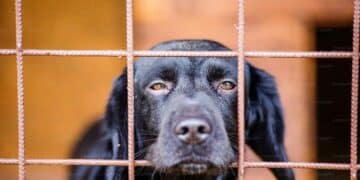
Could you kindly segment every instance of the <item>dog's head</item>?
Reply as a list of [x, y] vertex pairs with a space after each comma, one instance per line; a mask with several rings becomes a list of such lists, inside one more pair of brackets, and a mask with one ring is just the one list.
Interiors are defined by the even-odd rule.
[[[142, 121], [143, 126], [139, 129], [147, 131], [144, 133], [156, 133], [156, 139], [145, 145], [149, 145], [149, 149], [146, 153], [146, 159], [150, 160], [159, 170], [171, 170], [178, 167], [183, 173], [201, 173], [212, 167], [222, 167], [231, 162], [234, 158], [234, 153], [231, 146], [229, 135], [236, 136], [236, 110], [237, 78], [236, 63], [235, 59], [211, 58], [195, 57], [191, 58], [187, 57], [163, 57], [161, 58], [142, 58], [137, 61], [135, 66], [136, 102], [137, 122]], [[161, 44], [153, 49], [158, 50], [218, 50], [225, 48], [216, 43], [193, 41], [187, 42], [179, 41], [168, 44]]]
[[[155, 168], [162, 172], [179, 172], [183, 174], [197, 174], [208, 173], [212, 170], [221, 170], [235, 160], [237, 153], [237, 70], [237, 58], [195, 57], [146, 57], [138, 59], [135, 63], [134, 85], [135, 91], [135, 121], [136, 159], [144, 158], [152, 162]], [[246, 116], [246, 135], [251, 137], [251, 134], [262, 135], [274, 134], [277, 142], [270, 142], [282, 144], [282, 116], [275, 86], [271, 76], [258, 69], [255, 74], [250, 70], [254, 68], [246, 62], [245, 67], [246, 86], [245, 93], [247, 98], [245, 103], [247, 107]], [[113, 158], [127, 158], [127, 93], [126, 72], [115, 81], [113, 91], [107, 109], [105, 119], [112, 133], [112, 142]], [[184, 41], [173, 41], [162, 43], [151, 50], [170, 51], [221, 51], [230, 50], [217, 42], [197, 40], [188, 40]], [[275, 123], [277, 117], [280, 122]]]

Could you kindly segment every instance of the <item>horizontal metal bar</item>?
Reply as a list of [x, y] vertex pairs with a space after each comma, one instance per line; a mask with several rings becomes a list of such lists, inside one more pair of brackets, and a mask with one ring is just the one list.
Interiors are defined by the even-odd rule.
[[0, 49], [0, 55], [16, 55], [16, 49]]
[[[93, 159], [28, 159], [24, 161], [26, 162], [24, 163], [31, 165], [87, 165], [94, 166], [99, 165], [120, 166], [128, 166], [129, 163], [128, 160], [113, 160]], [[0, 159], [0, 164], [16, 165], [20, 162], [16, 159]], [[138, 166], [151, 166], [151, 165], [148, 161], [142, 160], [136, 160], [135, 165]]]
[[19, 163], [18, 159], [4, 158], [0, 158], [0, 165], [17, 165]]
[[247, 51], [249, 52], [245, 52], [245, 56], [248, 57], [260, 57], [279, 58], [351, 58], [352, 56], [352, 52], [338, 51], [301, 51], [303, 52], [297, 51], [277, 51], [279, 52], [273, 51], [275, 52], [267, 51]]
[[[39, 165], [103, 165], [122, 166], [127, 166], [129, 165], [129, 161], [127, 160], [108, 160], [90, 159], [28, 159], [30, 160], [26, 160], [26, 164]], [[147, 161], [142, 160], [138, 160], [135, 162], [135, 166], [150, 166], [151, 164]]]
[[[324, 163], [304, 162], [245, 162], [245, 167], [248, 168], [291, 168], [310, 169], [318, 169], [337, 170], [350, 170], [350, 164], [332, 163]], [[360, 166], [358, 167], [359, 169], [360, 167]]]
[[[256, 57], [279, 58], [351, 58], [353, 53], [344, 51], [287, 51], [245, 51], [245, 57]], [[57, 50], [35, 49], [23, 49], [23, 55], [30, 56], [89, 56], [112, 57], [119, 57], [127, 55], [127, 51], [123, 50]], [[139, 57], [184, 57], [188, 56], [205, 57], [235, 57], [239, 54], [235, 51], [134, 51], [132, 55]], [[0, 49], [0, 55], [16, 55], [16, 50], [14, 49]]]
[[174, 57], [172, 56], [179, 57], [193, 56], [204, 57], [236, 57], [238, 53], [235, 51], [134, 51], [134, 56], [143, 57], [158, 57], [162, 56], [169, 57]]
[[[244, 162], [246, 168], [302, 168], [317, 169], [340, 170], [350, 170], [350, 164], [340, 163], [325, 163], [303, 162]], [[91, 159], [27, 159], [25, 162], [30, 165], [87, 165], [94, 166], [98, 165], [121, 166], [128, 166], [129, 162], [126, 160], [113, 160]], [[20, 162], [16, 159], [0, 159], [0, 164], [7, 165], [16, 165]], [[135, 166], [151, 166], [151, 162], [144, 160], [135, 160]], [[237, 163], [232, 163], [229, 167], [237, 167]], [[357, 165], [357, 169], [360, 169], [360, 165]]]

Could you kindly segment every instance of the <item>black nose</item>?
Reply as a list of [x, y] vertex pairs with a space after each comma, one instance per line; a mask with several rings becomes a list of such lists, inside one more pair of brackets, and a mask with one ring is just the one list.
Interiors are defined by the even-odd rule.
[[209, 124], [204, 120], [200, 119], [185, 119], [187, 120], [182, 120], [175, 128], [175, 133], [178, 138], [184, 143], [189, 144], [199, 144], [205, 141], [210, 134], [212, 129], [211, 128]]

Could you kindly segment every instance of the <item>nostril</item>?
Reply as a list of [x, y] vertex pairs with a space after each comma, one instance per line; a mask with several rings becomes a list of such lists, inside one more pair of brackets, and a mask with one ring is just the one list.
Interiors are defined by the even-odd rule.
[[198, 132], [202, 134], [205, 133], [205, 127], [203, 126], [199, 126], [198, 128]]
[[203, 134], [209, 134], [211, 130], [209, 126], [207, 125], [200, 125], [197, 130], [198, 133]]
[[189, 132], [189, 128], [187, 127], [181, 127], [180, 130], [181, 131], [177, 134], [183, 135], [187, 134]]
[[190, 130], [188, 126], [185, 125], [187, 124], [178, 124], [180, 125], [176, 126], [175, 130], [175, 134], [179, 136], [188, 134]]
[[201, 134], [205, 134], [206, 132], [205, 131], [205, 127], [204, 126], [200, 126], [199, 128], [198, 126], [198, 132]]

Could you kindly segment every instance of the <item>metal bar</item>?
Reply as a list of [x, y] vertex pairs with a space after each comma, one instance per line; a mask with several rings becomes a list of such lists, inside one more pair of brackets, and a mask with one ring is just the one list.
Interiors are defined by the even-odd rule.
[[244, 107], [245, 99], [245, 75], [244, 64], [245, 59], [244, 50], [244, 45], [245, 23], [245, 0], [239, 0], [238, 3], [238, 40], [237, 45], [238, 43], [238, 65], [237, 63], [238, 69], [237, 79], [238, 83], [237, 88], [238, 92], [237, 101], [238, 126], [238, 178], [236, 179], [242, 180], [244, 179], [245, 163], [244, 165], [245, 157], [245, 105]]
[[316, 163], [298, 162], [246, 162], [245, 164], [246, 168], [293, 168], [312, 169], [319, 169], [338, 170], [349, 170], [350, 168], [350, 164], [330, 163]]
[[126, 39], [127, 45], [127, 77], [128, 109], [128, 162], [129, 160], [128, 167], [128, 172], [129, 180], [135, 180], [135, 147], [134, 142], [135, 144], [134, 135], [134, 72], [133, 67], [134, 69], [133, 56], [133, 4], [132, 0], [127, 0], [126, 3], [126, 31], [127, 41]]
[[248, 57], [259, 57], [278, 58], [351, 58], [352, 54], [352, 52], [337, 51], [305, 51], [301, 52], [291, 51], [285, 52], [287, 51], [247, 51], [249, 52], [245, 52], [245, 56]]
[[0, 55], [16, 55], [16, 49], [0, 49]]
[[0, 165], [6, 165], [10, 164], [11, 165], [18, 165], [19, 163], [18, 159], [4, 158], [0, 158]]
[[352, 69], [351, 92], [351, 135], [350, 156], [351, 170], [350, 168], [351, 174], [350, 179], [352, 180], [356, 180], [357, 178], [357, 138], [358, 134], [357, 130], [358, 124], [358, 100], [359, 72], [359, 40], [360, 40], [359, 36], [360, 32], [359, 33], [360, 23], [360, 0], [354, 0], [354, 4], [353, 25], [353, 46], [352, 65]]
[[219, 57], [235, 57], [237, 56], [237, 52], [235, 51], [135, 51], [134, 54], [135, 56], [152, 57], [158, 57], [162, 56], [169, 57], [180, 57], [193, 56], [212, 57], [216, 56]]
[[[127, 167], [130, 161], [126, 160], [114, 160], [94, 159], [27, 159], [24, 163], [31, 165], [85, 165], [94, 166], [101, 165], [122, 166]], [[16, 159], [0, 159], [0, 164], [16, 165], [20, 162]], [[143, 160], [138, 160], [134, 162], [136, 166], [151, 166], [150, 162]]]
[[[294, 51], [290, 52], [282, 51], [245, 51], [245, 57], [253, 57], [276, 58], [352, 58], [353, 52], [339, 51]], [[87, 56], [112, 57], [127, 56], [127, 50], [70, 50], [36, 49], [23, 49], [23, 55], [32, 56]], [[133, 51], [133, 56], [140, 57], [184, 57], [188, 56], [191, 57], [195, 56], [208, 57], [236, 57], [239, 53], [236, 51], [146, 51], [140, 50], [138, 51]], [[0, 49], [0, 55], [16, 55], [16, 49]]]
[[17, 78], [17, 99], [18, 121], [18, 179], [20, 180], [24, 180], [25, 178], [25, 145], [24, 124], [24, 93], [23, 70], [23, 48], [22, 50], [23, 45], [22, 41], [23, 39], [22, 14], [22, 1], [20, 0], [15, 0], [15, 8], [16, 42], [16, 56]]
[[[28, 159], [30, 160], [26, 160], [27, 165], [28, 164], [37, 165], [90, 165], [94, 166], [99, 165], [120, 166], [127, 167], [130, 162], [127, 160], [109, 160], [89, 159], [80, 159], [76, 160], [68, 159]], [[151, 166], [150, 162], [143, 160], [136, 160], [138, 161], [134, 161], [134, 165], [137, 166]]]
[[24, 51], [24, 55], [37, 56], [92, 56], [109, 57], [113, 57], [126, 56], [127, 54], [126, 50], [57, 50], [29, 49], [25, 49]]
[[[244, 166], [247, 168], [288, 168], [311, 169], [318, 169], [339, 170], [350, 170], [351, 166], [350, 164], [338, 163], [325, 163], [303, 162], [244, 162]], [[128, 166], [129, 162], [128, 160], [114, 160], [92, 159], [28, 159], [24, 162], [29, 165], [81, 165], [98, 166], [102, 165], [121, 166], [125, 167]], [[18, 159], [0, 159], [0, 164], [11, 165], [16, 165], [19, 163]], [[145, 160], [135, 160], [135, 166], [143, 167], [144, 166], [152, 166], [150, 162]], [[229, 166], [234, 168], [238, 167], [238, 163], [233, 163]], [[360, 170], [360, 165], [357, 165], [356, 168]]]

